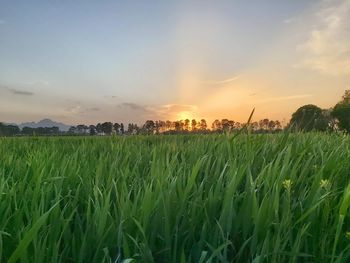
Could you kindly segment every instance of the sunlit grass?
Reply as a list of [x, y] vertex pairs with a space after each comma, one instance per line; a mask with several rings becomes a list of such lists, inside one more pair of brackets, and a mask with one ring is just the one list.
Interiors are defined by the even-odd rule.
[[350, 204], [350, 139], [339, 135], [311, 134], [280, 134], [276, 135], [240, 135], [235, 137], [222, 135], [165, 136], [46, 138], [0, 138], [0, 262], [121, 262], [133, 259], [138, 262], [350, 262], [350, 221], [348, 209]]

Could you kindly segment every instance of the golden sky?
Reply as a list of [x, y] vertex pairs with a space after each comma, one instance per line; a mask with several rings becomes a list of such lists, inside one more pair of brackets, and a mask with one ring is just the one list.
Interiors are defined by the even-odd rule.
[[268, 118], [288, 121], [291, 115], [299, 106], [312, 103], [324, 108], [330, 108], [339, 100], [345, 89], [350, 89], [350, 0], [279, 1], [275, 0], [261, 1], [169, 1], [157, 2], [145, 1], [141, 3], [108, 1], [104, 3], [81, 1], [46, 3], [27, 3], [15, 4], [11, 1], [5, 0], [0, 15], [0, 121], [11, 122], [36, 121], [43, 118], [50, 118], [70, 124], [108, 121], [141, 123], [147, 119], [165, 119], [205, 118], [210, 122], [216, 119], [228, 118], [244, 122], [255, 107], [255, 119]]

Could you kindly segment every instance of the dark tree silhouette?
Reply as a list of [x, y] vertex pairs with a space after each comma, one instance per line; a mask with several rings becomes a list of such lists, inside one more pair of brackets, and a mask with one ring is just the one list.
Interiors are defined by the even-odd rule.
[[22, 132], [20, 132], [24, 135], [58, 135], [59, 133], [59, 128], [57, 127], [41, 127], [35, 128], [27, 127], [23, 127]]
[[196, 131], [197, 129], [197, 121], [194, 119], [192, 119], [191, 122], [191, 129], [192, 131]]
[[104, 134], [109, 135], [112, 133], [113, 129], [113, 124], [110, 122], [105, 122], [101, 124], [101, 129]]
[[118, 123], [114, 123], [113, 126], [113, 128], [116, 133], [116, 134], [120, 134], [120, 124]]
[[18, 126], [14, 125], [7, 125], [0, 122], [0, 136], [12, 136], [20, 134], [20, 128], [19, 130]]
[[139, 126], [138, 128], [137, 124], [129, 123], [128, 126], [127, 133], [131, 135], [135, 135], [139, 133]]
[[202, 131], [206, 131], [207, 129], [207, 123], [205, 119], [201, 119], [199, 125], [199, 129]]
[[97, 134], [97, 130], [95, 125], [90, 125], [89, 128], [89, 133], [92, 137], [93, 136]]
[[344, 130], [349, 133], [350, 131], [350, 90], [346, 90], [345, 93], [342, 98], [342, 99], [343, 100], [336, 104], [331, 113], [331, 117], [332, 116], [338, 120], [338, 125], [340, 129]]
[[306, 132], [314, 130], [319, 131], [326, 131], [328, 127], [328, 121], [326, 117], [324, 116], [323, 111], [322, 109], [314, 105], [308, 104], [310, 105], [305, 105], [301, 107], [294, 113], [293, 114], [291, 119], [290, 124], [292, 128], [293, 129], [301, 131], [306, 131]]
[[148, 134], [153, 134], [155, 130], [156, 126], [154, 121], [152, 120], [147, 120], [143, 126], [143, 130]]
[[212, 123], [212, 130], [215, 131], [222, 131], [222, 126], [221, 122], [217, 119]]
[[184, 122], [184, 130], [189, 131], [190, 129], [190, 120], [189, 119], [185, 119]]

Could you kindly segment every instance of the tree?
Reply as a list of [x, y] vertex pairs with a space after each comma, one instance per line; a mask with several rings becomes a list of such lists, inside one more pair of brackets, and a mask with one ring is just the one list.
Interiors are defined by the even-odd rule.
[[189, 119], [185, 119], [184, 122], [184, 127], [183, 125], [184, 129], [184, 130], [189, 131], [190, 127], [190, 120]]
[[97, 130], [95, 126], [94, 125], [90, 125], [89, 128], [89, 133], [92, 137], [93, 136], [97, 134]]
[[97, 133], [102, 133], [103, 131], [102, 132], [102, 127], [101, 123], [99, 123], [96, 125], [96, 129]]
[[20, 134], [20, 128], [19, 130], [18, 126], [14, 125], [8, 125], [1, 123], [0, 124], [0, 136], [12, 136]]
[[277, 130], [281, 130], [282, 129], [282, 125], [280, 121], [276, 120], [275, 123], [275, 129]]
[[200, 126], [200, 130], [202, 131], [206, 131], [207, 129], [207, 123], [205, 119], [201, 119], [199, 126]]
[[29, 127], [25, 126], [27, 127], [23, 127], [22, 130], [22, 134], [27, 135], [34, 135], [35, 133], [33, 128]]
[[293, 114], [290, 123], [291, 127], [294, 129], [308, 132], [313, 130], [318, 131], [326, 131], [328, 127], [328, 122], [327, 118], [323, 115], [323, 110], [315, 105], [309, 104], [310, 105], [305, 105], [301, 107], [295, 112]]
[[272, 120], [270, 120], [268, 124], [269, 130], [270, 131], [271, 131], [275, 130], [276, 126], [276, 122]]
[[338, 120], [338, 124], [339, 128], [344, 130], [349, 133], [350, 133], [350, 90], [346, 90], [345, 93], [342, 98], [342, 99], [343, 100], [336, 104], [331, 113], [331, 117], [332, 116]]
[[[77, 128], [75, 126], [71, 126], [68, 131], [69, 134], [76, 134], [77, 132]], [[33, 129], [28, 127], [24, 127], [22, 130], [22, 132], [25, 132], [27, 134], [34, 131], [33, 130]]]
[[261, 130], [266, 130], [264, 131], [268, 130], [270, 120], [269, 122], [269, 119], [265, 118], [266, 119], [263, 119], [259, 121], [259, 125]]
[[342, 102], [345, 103], [350, 103], [350, 90], [346, 90], [344, 93], [344, 95], [342, 97]]
[[117, 135], [118, 134], [120, 133], [120, 124], [118, 123], [114, 123], [113, 127]]
[[227, 119], [222, 119], [221, 122], [222, 129], [224, 132], [228, 132], [229, 130], [229, 120]]
[[196, 131], [197, 129], [197, 121], [194, 119], [192, 119], [191, 122], [191, 131]]
[[113, 124], [110, 122], [105, 122], [101, 124], [101, 129], [104, 134], [109, 135], [112, 133], [113, 128]]
[[250, 127], [251, 127], [253, 131], [257, 131], [259, 128], [259, 124], [256, 120], [254, 123], [253, 121], [250, 125]]
[[222, 129], [222, 125], [220, 121], [216, 119], [212, 124], [212, 130], [215, 131], [221, 131]]
[[143, 128], [147, 134], [153, 134], [155, 130], [156, 126], [154, 121], [152, 120], [147, 120], [143, 126]]
[[177, 132], [181, 131], [182, 126], [181, 128], [181, 122], [179, 121], [175, 121], [174, 123], [175, 131]]
[[168, 120], [165, 122], [165, 127], [166, 131], [170, 131], [172, 128], [172, 122]]
[[137, 124], [129, 123], [128, 126], [127, 133], [131, 135], [133, 135], [138, 134], [139, 130], [139, 126], [138, 128]]
[[89, 130], [88, 126], [81, 124], [79, 125], [77, 125], [76, 128], [78, 134], [86, 134], [90, 131]]

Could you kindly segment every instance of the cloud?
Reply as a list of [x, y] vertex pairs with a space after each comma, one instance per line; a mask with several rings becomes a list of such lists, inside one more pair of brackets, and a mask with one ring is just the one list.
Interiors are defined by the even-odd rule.
[[97, 107], [91, 107], [93, 108], [89, 108], [86, 110], [91, 111], [100, 111], [101, 109]]
[[20, 90], [11, 88], [12, 89], [8, 89], [10, 92], [16, 95], [19, 95], [30, 96], [34, 95], [34, 93], [29, 91]]
[[322, 7], [314, 16], [315, 27], [309, 33], [308, 39], [297, 47], [302, 56], [301, 62], [296, 65], [296, 67], [307, 68], [318, 71], [324, 74], [333, 75], [341, 75], [350, 74], [350, 0], [333, 0], [324, 2]]
[[0, 25], [7, 23], [6, 22], [5, 20], [1, 19], [0, 20]]
[[184, 112], [191, 113], [195, 113], [198, 109], [196, 105], [176, 104], [153, 105], [142, 105], [134, 103], [128, 103], [122, 103], [116, 106], [120, 109], [137, 112], [137, 113], [141, 115], [145, 118], [158, 119], [176, 119], [179, 113]]
[[15, 95], [28, 96], [32, 96], [36, 93], [30, 91], [22, 90], [14, 88], [8, 88], [10, 87], [0, 85], [0, 88], [8, 91]]
[[293, 22], [293, 19], [292, 18], [289, 18], [282, 21], [284, 22], [282, 23], [289, 24]]
[[81, 106], [79, 105], [73, 105], [75, 106], [71, 106], [64, 109], [64, 114], [67, 115], [72, 115], [80, 113], [82, 113], [81, 108]]
[[105, 95], [104, 98], [111, 99], [116, 99], [120, 100], [121, 98], [119, 96], [113, 95]]
[[197, 110], [197, 106], [193, 105], [174, 104], [173, 104], [169, 104], [165, 105], [159, 106], [161, 107], [159, 108], [169, 112], [173, 112], [190, 111], [195, 111]]
[[283, 101], [294, 100], [308, 98], [314, 96], [310, 94], [299, 94], [297, 95], [286, 96], [276, 97], [272, 97], [258, 101], [259, 102], [263, 103], [270, 102]]
[[116, 106], [119, 108], [121, 108], [137, 111], [149, 112], [150, 111], [147, 106], [141, 105], [135, 103], [131, 103], [127, 102], [128, 103], [122, 103]]
[[235, 76], [230, 78], [222, 80], [207, 81], [203, 81], [202, 83], [210, 85], [215, 85], [226, 84], [234, 81], [238, 79], [239, 77], [240, 76]]

